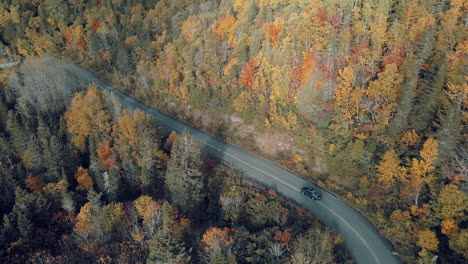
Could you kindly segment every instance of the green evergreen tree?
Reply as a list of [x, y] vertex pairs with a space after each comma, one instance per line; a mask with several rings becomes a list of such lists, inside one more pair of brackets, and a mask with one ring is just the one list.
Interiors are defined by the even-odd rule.
[[121, 200], [121, 196], [123, 193], [122, 189], [123, 187], [121, 174], [117, 171], [116, 170], [112, 170], [108, 172], [103, 172], [104, 185], [105, 191], [107, 195], [109, 201], [116, 201], [120, 198]]
[[448, 158], [451, 154], [458, 146], [462, 137], [463, 126], [458, 108], [459, 107], [454, 105], [447, 109], [444, 114], [439, 114], [437, 123], [434, 124], [437, 129], [435, 137], [438, 142], [438, 146], [439, 156], [440, 160], [444, 160]]
[[445, 83], [447, 71], [447, 61], [446, 56], [438, 54], [432, 58], [433, 64], [432, 68], [425, 72], [425, 76], [418, 87], [417, 97], [415, 101], [414, 111], [411, 114], [411, 119], [412, 127], [416, 128], [417, 131], [424, 131], [427, 127], [432, 125], [432, 121], [435, 120], [437, 108], [441, 105], [439, 101], [441, 96], [443, 93], [443, 88]]
[[101, 193], [97, 193], [93, 188], [90, 188], [87, 194], [87, 198], [89, 203], [89, 207], [92, 212], [96, 212], [100, 211], [103, 205], [101, 198], [102, 194]]
[[29, 140], [27, 146], [26, 150], [22, 153], [22, 161], [26, 168], [31, 169], [35, 171], [39, 171], [43, 166], [44, 162], [43, 161], [43, 157], [42, 152], [37, 140], [33, 135]]
[[128, 52], [126, 48], [122, 46], [120, 46], [115, 49], [117, 49], [116, 56], [116, 61], [115, 65], [117, 65], [118, 71], [123, 73], [127, 74], [131, 72], [131, 68], [129, 64], [129, 56]]
[[74, 201], [72, 193], [65, 191], [62, 193], [61, 202], [61, 208], [62, 208], [68, 212], [75, 212], [76, 208], [75, 201]]
[[7, 126], [7, 130], [12, 138], [11, 143], [17, 154], [21, 153], [26, 149], [28, 140], [27, 142], [28, 135], [22, 126], [18, 119], [18, 114], [16, 113], [12, 110], [11, 109], [8, 113]]
[[163, 227], [167, 229], [168, 228], [170, 228], [170, 226], [172, 223], [174, 215], [172, 206], [168, 201], [164, 202], [162, 209], [163, 217]]
[[64, 120], [63, 116], [60, 116], [59, 125], [58, 131], [56, 135], [59, 140], [62, 144], [66, 144], [68, 141], [67, 127], [65, 119]]
[[418, 84], [421, 67], [425, 61], [429, 58], [434, 41], [434, 31], [430, 28], [424, 35], [421, 40], [421, 44], [416, 51], [416, 54], [414, 58], [408, 58], [402, 67], [406, 70], [406, 77], [403, 83], [403, 88], [400, 95], [398, 105], [398, 110], [392, 123], [390, 129], [390, 134], [394, 137], [398, 136], [408, 125], [408, 117], [413, 109], [417, 86]]
[[160, 160], [158, 158], [157, 152], [161, 146], [161, 140], [157, 128], [151, 119], [147, 118], [139, 125], [138, 142], [136, 149], [138, 160], [138, 164], [140, 168], [140, 189], [143, 194], [154, 194], [158, 191], [156, 188], [161, 180], [162, 181], [161, 171], [162, 167]]
[[48, 182], [57, 182], [60, 178], [61, 174], [61, 170], [64, 165], [63, 161], [64, 159], [64, 155], [63, 150], [64, 148], [60, 142], [60, 141], [55, 135], [50, 137], [48, 144], [44, 146], [44, 166], [47, 170], [46, 174], [48, 178]]
[[229, 250], [227, 256], [227, 264], [236, 264], [238, 263], [236, 259], [236, 256], [231, 252], [233, 251]]
[[172, 202], [189, 214], [194, 212], [200, 205], [204, 197], [202, 191], [204, 184], [204, 179], [200, 170], [202, 163], [200, 152], [200, 148], [197, 142], [191, 137], [187, 131], [183, 131], [182, 133], [173, 144], [171, 152], [171, 157], [169, 161], [165, 180]]
[[[1, 216], [10, 212], [10, 211], [14, 205], [15, 201], [15, 188], [17, 183], [12, 174], [8, 172], [4, 172], [6, 173], [0, 173], [0, 194], [1, 192], [0, 199], [0, 216]], [[0, 149], [1, 151], [1, 147], [0, 145]], [[0, 158], [0, 162], [1, 164], [1, 160]]]
[[209, 264], [226, 264], [226, 259], [221, 250], [215, 250], [211, 253], [210, 257]]
[[4, 214], [0, 234], [2, 235], [2, 239], [1, 237], [0, 240], [4, 240], [4, 242], [15, 241], [17, 240], [20, 234], [17, 228], [17, 222], [13, 212], [8, 214]]
[[19, 213], [17, 217], [17, 222], [18, 230], [20, 234], [23, 238], [29, 238], [34, 230], [34, 226], [33, 223], [25, 213]]
[[51, 133], [49, 125], [45, 119], [41, 111], [37, 115], [37, 135], [40, 142], [44, 142], [43, 141], [48, 139], [51, 137]]
[[148, 264], [156, 264], [179, 263], [189, 263], [191, 258], [185, 248], [183, 243], [178, 242], [169, 232], [165, 231], [158, 232], [160, 233], [155, 234], [153, 239], [150, 244], [150, 250], [149, 255], [147, 261]]
[[41, 192], [36, 192], [32, 194], [31, 198], [33, 202], [32, 201], [33, 213], [31, 219], [33, 219], [35, 225], [38, 226], [46, 226], [49, 224], [51, 203], [50, 202], [48, 198]]
[[[0, 133], [2, 133], [6, 132], [6, 121], [8, 117], [8, 109], [3, 97], [1, 93], [0, 96]], [[3, 87], [0, 88], [1, 89], [3, 89]]]

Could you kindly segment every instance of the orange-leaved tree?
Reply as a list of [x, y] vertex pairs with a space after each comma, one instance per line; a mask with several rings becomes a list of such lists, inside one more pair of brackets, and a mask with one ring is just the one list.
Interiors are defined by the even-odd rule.
[[222, 250], [227, 248], [234, 243], [233, 234], [238, 231], [234, 229], [226, 228], [228, 227], [223, 228], [211, 227], [205, 233], [202, 238], [202, 242], [204, 246], [204, 248], [206, 252], [210, 252], [215, 250], [220, 249]]
[[37, 192], [41, 192], [44, 190], [44, 186], [45, 186], [44, 182], [40, 176], [34, 176], [30, 175], [26, 178], [25, 183], [26, 181], [26, 186], [31, 190]]
[[256, 57], [250, 57], [250, 58], [246, 65], [242, 68], [240, 76], [240, 83], [243, 87], [251, 89], [253, 89], [253, 85], [255, 80], [255, 75], [257, 66], [257, 62], [255, 58]]
[[112, 170], [118, 170], [119, 168], [116, 155], [113, 152], [112, 147], [111, 149], [109, 140], [105, 140], [104, 142], [100, 143], [98, 148], [96, 151], [99, 158], [99, 161], [101, 166], [104, 170], [108, 172]]
[[292, 230], [291, 228], [287, 228], [283, 231], [279, 231], [281, 230], [276, 231], [275, 234], [274, 239], [281, 243], [283, 245], [287, 244], [292, 240], [292, 236], [291, 234]]
[[277, 40], [279, 36], [283, 29], [283, 24], [285, 23], [281, 20], [278, 20], [274, 22], [267, 25], [267, 29], [266, 31], [269, 37], [270, 44], [274, 47], [277, 46]]

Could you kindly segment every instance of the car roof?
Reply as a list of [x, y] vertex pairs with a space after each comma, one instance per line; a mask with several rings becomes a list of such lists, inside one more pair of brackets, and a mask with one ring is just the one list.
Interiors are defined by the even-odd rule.
[[307, 193], [314, 194], [315, 195], [320, 193], [316, 190], [314, 189], [313, 189], [309, 189], [304, 191]]

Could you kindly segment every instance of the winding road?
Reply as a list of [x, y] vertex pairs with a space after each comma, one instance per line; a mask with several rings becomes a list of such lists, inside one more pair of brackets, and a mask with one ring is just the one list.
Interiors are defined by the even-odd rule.
[[[186, 129], [197, 139], [208, 153], [223, 160], [232, 166], [244, 172], [245, 177], [263, 185], [276, 189], [283, 197], [292, 200], [306, 208], [322, 220], [325, 224], [333, 229], [343, 238], [344, 244], [352, 256], [355, 262], [361, 264], [392, 264], [401, 263], [398, 257], [392, 254], [392, 247], [370, 222], [354, 209], [326, 191], [287, 170], [280, 167], [271, 162], [233, 145], [218, 139], [187, 124], [146, 105], [123, 93], [97, 78], [87, 70], [75, 65], [68, 64], [67, 68], [71, 72], [88, 81], [96, 83], [106, 90], [113, 93], [118, 97], [125, 108], [132, 109], [139, 109], [152, 116], [160, 127], [167, 133], [173, 130], [179, 133]], [[322, 194], [322, 200], [315, 201], [302, 195], [299, 190], [306, 186], [312, 186], [320, 190]]]

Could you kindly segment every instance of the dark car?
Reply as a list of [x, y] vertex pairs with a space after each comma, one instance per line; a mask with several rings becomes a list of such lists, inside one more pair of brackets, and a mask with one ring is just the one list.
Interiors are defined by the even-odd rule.
[[314, 189], [309, 187], [306, 187], [301, 190], [301, 193], [315, 200], [320, 200], [321, 198], [321, 193]]

